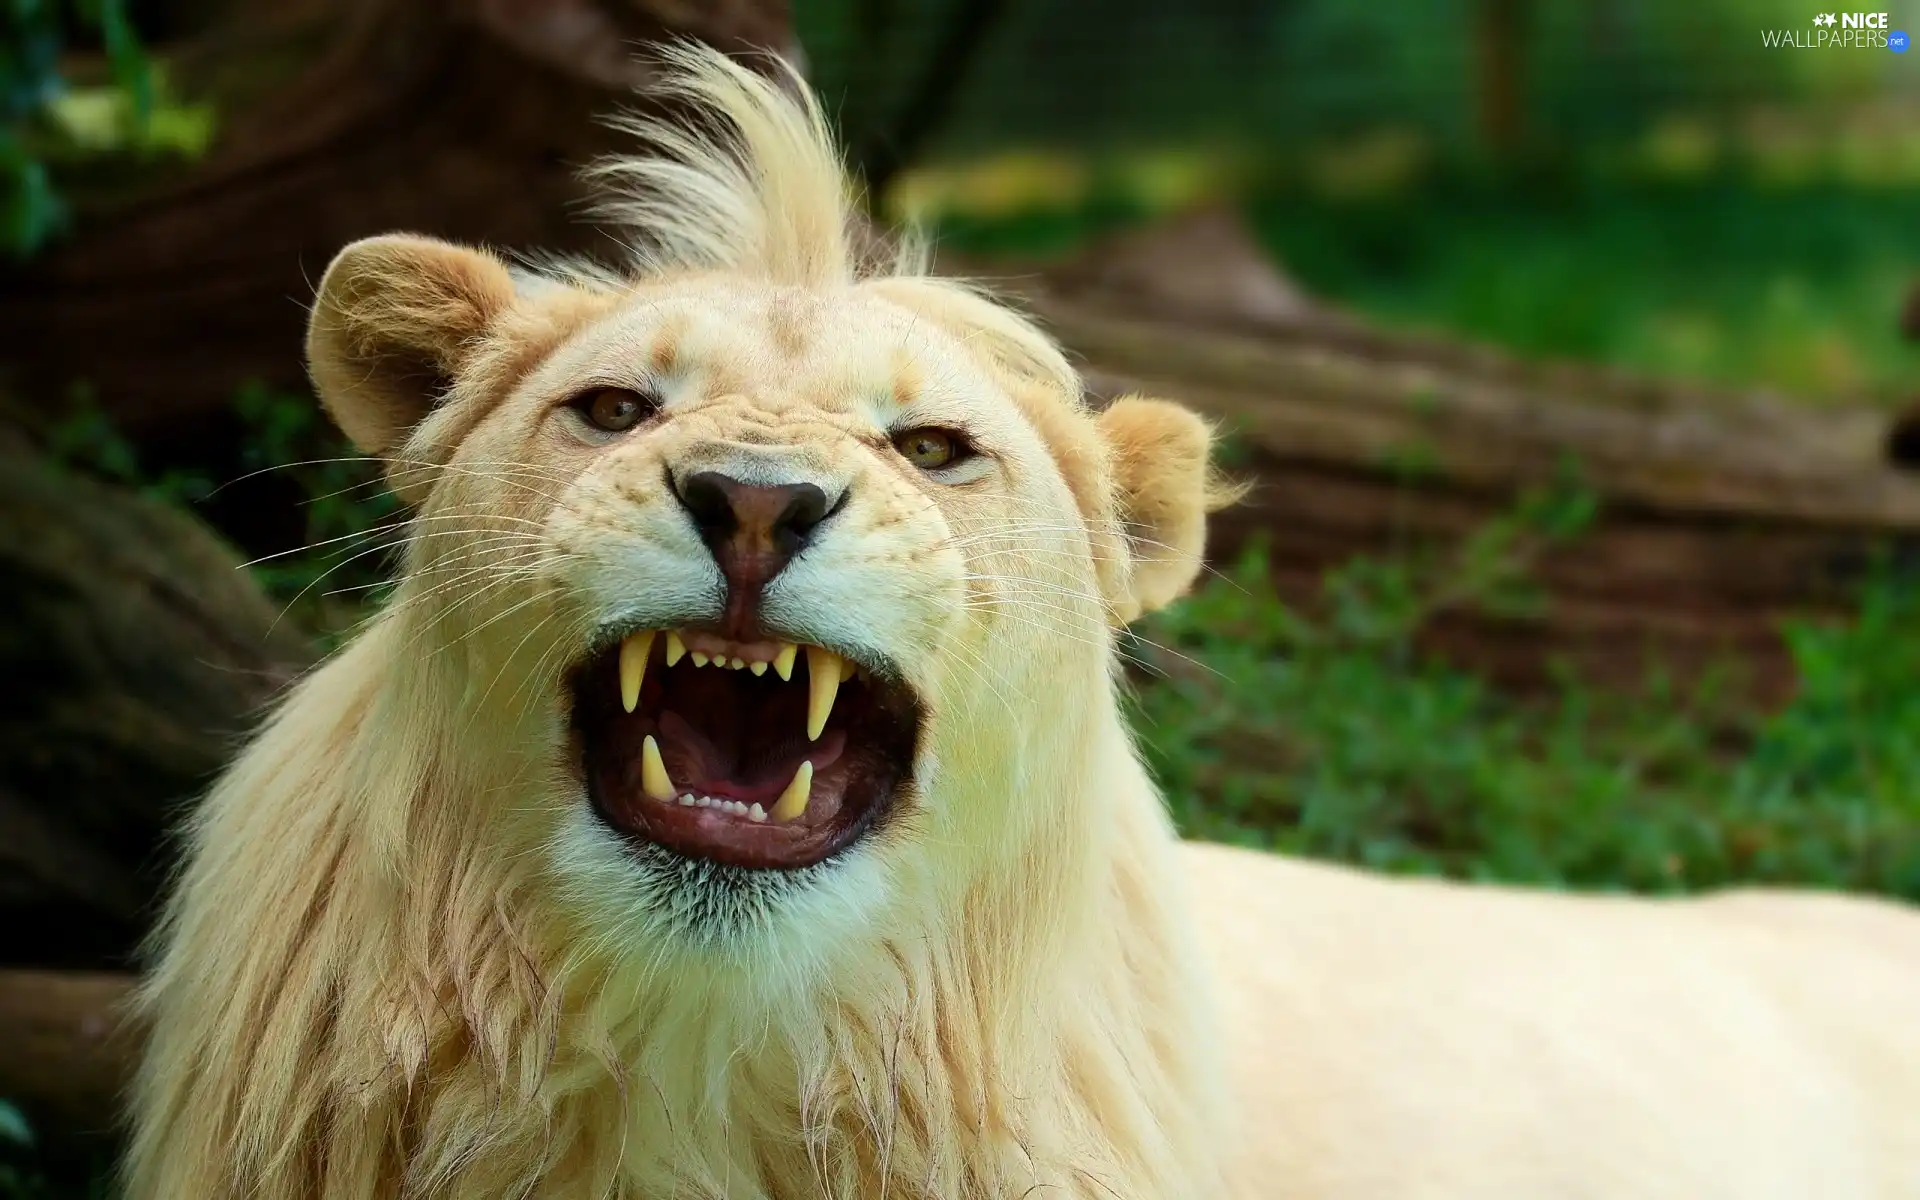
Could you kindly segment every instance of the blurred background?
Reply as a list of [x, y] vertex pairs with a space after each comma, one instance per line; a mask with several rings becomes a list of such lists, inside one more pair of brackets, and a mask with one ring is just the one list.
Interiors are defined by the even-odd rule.
[[380, 602], [402, 513], [317, 414], [299, 354], [312, 280], [346, 240], [393, 229], [612, 257], [576, 173], [622, 144], [597, 119], [648, 100], [647, 46], [691, 36], [758, 63], [769, 50], [802, 67], [839, 129], [876, 224], [916, 223], [936, 234], [940, 269], [989, 280], [1060, 336], [1098, 403], [1132, 389], [1183, 399], [1222, 423], [1228, 466], [1254, 490], [1214, 525], [1208, 574], [1194, 596], [1128, 636], [1134, 722], [1185, 833], [1405, 872], [1651, 894], [1763, 881], [1920, 897], [1920, 80], [1920, 7], [1896, 0], [1855, 28], [1797, 0], [1188, 0], [725, 0], [6, 0], [0, 7], [0, 844], [0, 1197], [101, 1195], [132, 1032], [113, 1022], [174, 850], [168, 833], [266, 703]]

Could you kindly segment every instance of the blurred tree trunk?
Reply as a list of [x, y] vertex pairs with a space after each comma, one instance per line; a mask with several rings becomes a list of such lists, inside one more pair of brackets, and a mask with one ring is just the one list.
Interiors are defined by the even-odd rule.
[[[1888, 452], [1892, 461], [1907, 470], [1920, 470], [1920, 399], [1915, 399], [1908, 404], [1892, 426], [1888, 439]], [[1920, 344], [1920, 281], [1909, 289], [1900, 319], [1900, 331], [1907, 340]]]
[[1524, 47], [1530, 7], [1529, 0], [1479, 0], [1476, 7], [1477, 91], [1479, 127], [1484, 144], [1495, 157], [1507, 160], [1520, 150], [1525, 133], [1525, 70]]
[[740, 0], [708, 5], [662, 0], [291, 0], [286, 4], [233, 6], [231, 19], [178, 48], [161, 48], [188, 93], [214, 98], [227, 125], [210, 157], [179, 177], [138, 195], [113, 197], [82, 211], [77, 238], [0, 278], [0, 326], [23, 335], [9, 340], [5, 364], [18, 400], [51, 411], [65, 402], [72, 384], [84, 381], [115, 422], [149, 445], [200, 439], [220, 420], [237, 386], [250, 378], [293, 388], [302, 385], [301, 336], [311, 283], [336, 249], [354, 238], [403, 228], [495, 245], [606, 253], [613, 245], [581, 222], [578, 169], [623, 143], [596, 120], [637, 101], [650, 77], [645, 48], [671, 38], [694, 37], [735, 53], [795, 52], [787, 0]]
[[119, 1101], [130, 1082], [139, 1047], [139, 1028], [128, 1018], [133, 977], [126, 973], [0, 970], [0, 1074], [0, 1096], [29, 1109], [42, 1129], [69, 1139], [115, 1132]]
[[7, 597], [0, 623], [0, 676], [9, 681], [0, 705], [0, 963], [90, 968], [124, 966], [148, 925], [168, 864], [162, 849], [184, 801], [205, 785], [274, 694], [315, 656], [303, 635], [283, 621], [229, 548], [193, 518], [170, 504], [70, 473], [40, 458], [21, 438], [0, 428], [0, 593]]
[[[862, 129], [852, 149], [853, 166], [876, 206], [902, 168], [920, 158], [925, 148], [951, 117], [969, 74], [1006, 9], [1005, 0], [960, 0], [950, 5], [946, 20], [939, 30], [924, 70], [912, 83], [898, 111], [884, 120], [875, 120]], [[860, 37], [869, 51], [887, 43], [896, 11], [892, 0], [862, 0], [858, 10]], [[857, 67], [872, 81], [875, 66], [865, 61]]]

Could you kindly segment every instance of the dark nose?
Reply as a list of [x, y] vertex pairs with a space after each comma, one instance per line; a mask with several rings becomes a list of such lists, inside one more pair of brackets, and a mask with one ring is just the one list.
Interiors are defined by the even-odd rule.
[[807, 543], [814, 529], [829, 515], [832, 507], [824, 490], [811, 483], [769, 485], [749, 484], [716, 471], [702, 471], [676, 482], [676, 492], [727, 579], [729, 617], [738, 605], [747, 610], [757, 606], [760, 591]]

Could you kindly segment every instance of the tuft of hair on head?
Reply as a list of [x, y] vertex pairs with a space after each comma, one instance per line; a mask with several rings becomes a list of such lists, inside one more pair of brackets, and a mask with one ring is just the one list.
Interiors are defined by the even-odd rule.
[[[649, 93], [662, 104], [657, 112], [617, 116], [609, 123], [640, 141], [641, 152], [610, 158], [589, 169], [586, 178], [604, 191], [594, 212], [624, 237], [632, 270], [642, 278], [687, 271], [726, 271], [785, 285], [816, 288], [871, 284], [879, 294], [967, 344], [982, 360], [1020, 380], [1041, 383], [1075, 406], [1083, 404], [1078, 375], [1050, 337], [979, 284], [929, 276], [930, 248], [916, 230], [885, 238], [862, 218], [860, 201], [816, 96], [789, 64], [769, 54], [773, 76], [762, 75], [708, 46], [687, 41], [662, 49], [658, 83]], [[588, 267], [529, 263], [533, 271], [592, 289], [605, 289], [608, 281]]]
[[604, 190], [595, 214], [625, 232], [634, 268], [645, 276], [677, 271], [726, 270], [798, 286], [828, 286], [853, 282], [861, 272], [864, 238], [857, 222], [858, 202], [819, 102], [791, 66], [774, 54], [766, 57], [787, 87], [698, 42], [668, 44], [659, 53], [659, 78], [648, 94], [662, 105], [659, 113], [617, 115], [608, 123], [640, 141], [644, 152], [605, 159], [588, 170], [587, 178]]

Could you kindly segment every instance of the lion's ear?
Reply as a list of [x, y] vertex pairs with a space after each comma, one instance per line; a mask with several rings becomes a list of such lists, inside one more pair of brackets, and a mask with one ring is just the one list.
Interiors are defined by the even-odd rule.
[[1201, 417], [1178, 404], [1128, 395], [1116, 401], [1097, 418], [1109, 450], [1116, 511], [1128, 546], [1130, 562], [1123, 595], [1110, 597], [1122, 622], [1166, 605], [1187, 591], [1200, 571], [1205, 544], [1207, 514], [1238, 500], [1242, 490], [1219, 482], [1209, 462], [1214, 431]]
[[365, 454], [391, 456], [446, 392], [481, 336], [514, 299], [514, 283], [505, 265], [493, 255], [425, 237], [390, 235], [356, 241], [339, 252], [322, 278], [308, 327], [307, 350], [310, 373], [322, 404], [345, 435]]

